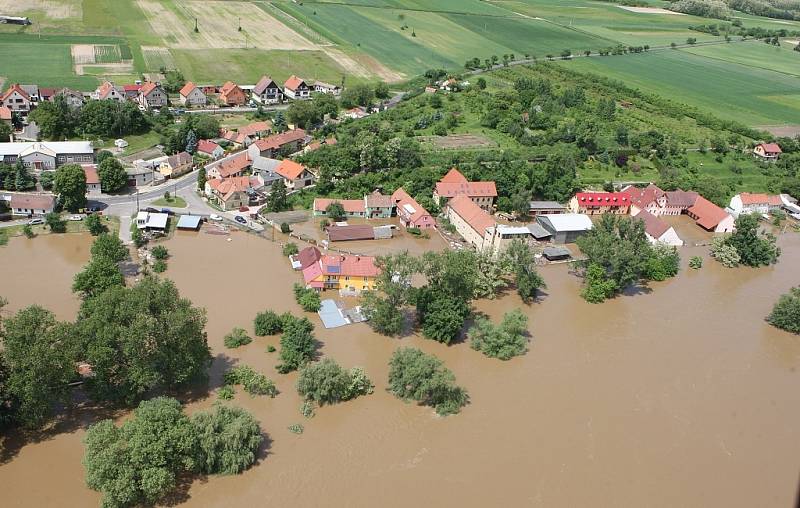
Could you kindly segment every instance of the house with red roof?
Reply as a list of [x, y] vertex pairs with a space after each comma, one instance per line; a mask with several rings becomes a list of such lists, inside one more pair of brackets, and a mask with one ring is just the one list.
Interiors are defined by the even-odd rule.
[[445, 210], [445, 216], [455, 228], [456, 232], [468, 243], [478, 250], [483, 249], [486, 241], [491, 238], [492, 232], [496, 225], [496, 223], [488, 213], [474, 202], [467, 194], [458, 194], [448, 200]]
[[630, 185], [622, 189], [622, 192], [629, 194], [630, 198], [630, 215], [637, 215], [639, 211], [645, 210], [656, 216], [668, 215], [673, 216], [680, 215], [686, 212], [695, 202], [699, 194], [692, 191], [685, 191], [678, 189], [675, 191], [664, 191], [657, 186], [651, 183], [646, 188], [638, 188]]
[[327, 216], [327, 207], [334, 203], [338, 203], [342, 205], [346, 217], [366, 217], [366, 205], [364, 199], [346, 199], [324, 198], [315, 198], [313, 202], [313, 215], [318, 216]]
[[96, 195], [101, 193], [101, 183], [97, 171], [97, 166], [94, 164], [82, 164], [86, 180], [86, 189], [88, 195]]
[[589, 215], [608, 214], [627, 214], [630, 208], [631, 198], [629, 194], [625, 192], [579, 192], [569, 201], [569, 207], [572, 213], [576, 213]]
[[764, 161], [773, 162], [777, 160], [782, 153], [780, 146], [776, 143], [760, 143], [754, 147], [753, 154], [757, 157]]
[[644, 222], [646, 236], [650, 242], [654, 244], [659, 243], [671, 246], [681, 246], [685, 243], [678, 235], [672, 226], [659, 217], [644, 209], [638, 211], [634, 216], [635, 220], [640, 220]]
[[239, 86], [228, 80], [221, 88], [218, 98], [221, 103], [228, 106], [241, 106], [247, 102], [247, 97], [244, 91]]
[[11, 195], [9, 206], [10, 205], [12, 215], [19, 216], [23, 216], [44, 215], [54, 211], [55, 203], [55, 199], [53, 195], [47, 194], [21, 193], [15, 193]]
[[180, 99], [181, 104], [188, 107], [199, 106], [205, 106], [207, 103], [207, 97], [203, 90], [192, 82], [188, 81], [179, 91]]
[[236, 176], [232, 177], [219, 179], [210, 179], [206, 181], [205, 192], [207, 196], [225, 211], [236, 210], [244, 206], [248, 206], [255, 196], [255, 192], [264, 187], [262, 182], [259, 177], [243, 176]]
[[253, 89], [252, 94], [253, 100], [261, 104], [275, 104], [281, 102], [283, 99], [283, 92], [280, 86], [270, 77], [263, 75]]
[[743, 192], [732, 197], [729, 206], [735, 216], [743, 213], [747, 214], [752, 213], [766, 214], [782, 208], [783, 202], [780, 195], [772, 195], [757, 193], [749, 193]]
[[439, 206], [443, 207], [453, 198], [460, 195], [464, 195], [470, 198], [474, 203], [487, 212], [491, 212], [497, 195], [496, 185], [494, 181], [470, 182], [456, 168], [452, 168], [440, 181], [436, 183], [433, 195], [433, 199]]
[[306, 143], [307, 133], [302, 129], [296, 129], [285, 132], [271, 135], [256, 141], [249, 146], [248, 150], [252, 157], [260, 156], [270, 158], [274, 158], [282, 152], [288, 155], [296, 152], [302, 148]]
[[401, 187], [392, 194], [391, 198], [395, 205], [396, 209], [396, 214], [399, 218], [402, 225], [407, 228], [429, 229], [435, 227], [435, 221], [428, 211], [420, 205]]
[[12, 84], [0, 97], [0, 106], [3, 106], [9, 109], [9, 110], [22, 116], [26, 116], [31, 110], [33, 101], [30, 95], [18, 84]]
[[311, 89], [304, 80], [292, 74], [284, 83], [284, 96], [290, 99], [301, 100], [309, 99], [311, 96]]
[[274, 171], [284, 179], [287, 189], [292, 190], [298, 190], [314, 183], [314, 176], [305, 166], [290, 159], [283, 159]]
[[304, 153], [306, 153], [317, 150], [323, 146], [332, 146], [337, 144], [337, 140], [335, 137], [331, 137], [323, 140], [315, 140], [309, 143], [304, 149]]
[[321, 252], [315, 246], [311, 246], [301, 249], [298, 254], [289, 256], [292, 263], [293, 268], [299, 270], [303, 270], [316, 263], [322, 258]]
[[252, 161], [246, 152], [241, 152], [233, 156], [219, 161], [211, 163], [206, 166], [206, 171], [209, 178], [217, 179], [226, 178], [237, 176], [242, 176], [246, 170], [250, 168]]
[[[12, 124], [12, 110], [4, 105], [0, 105], [0, 122], [4, 122], [8, 124]], [[6, 139], [2, 141], [7, 141]]]
[[141, 84], [127, 84], [122, 86], [123, 93], [126, 99], [136, 101], [138, 97], [140, 91], [143, 85]]
[[699, 196], [693, 206], [687, 210], [687, 214], [695, 221], [697, 225], [708, 231], [718, 233], [729, 233], [734, 231], [734, 220], [733, 216], [715, 204], [700, 196]]
[[[124, 90], [116, 87], [111, 81], [105, 81], [91, 94], [91, 98], [95, 100], [109, 100], [126, 101], [126, 96]], [[137, 95], [138, 97], [138, 90]]]
[[221, 146], [213, 141], [209, 140], [198, 140], [197, 153], [210, 157], [216, 160], [223, 156], [225, 151]]
[[140, 89], [137, 98], [137, 102], [146, 109], [158, 109], [167, 106], [169, 101], [166, 91], [157, 83], [151, 82], [146, 82]]
[[320, 259], [302, 270], [305, 286], [318, 290], [337, 290], [351, 294], [357, 294], [363, 291], [375, 289], [376, 280], [381, 271], [375, 264], [375, 258], [368, 256], [344, 255], [323, 255]]

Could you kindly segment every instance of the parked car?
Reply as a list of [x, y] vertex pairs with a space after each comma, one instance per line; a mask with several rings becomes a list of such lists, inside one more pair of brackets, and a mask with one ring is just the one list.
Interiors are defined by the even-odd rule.
[[122, 149], [126, 148], [129, 144], [128, 142], [123, 139], [116, 139], [114, 143], [114, 144], [117, 148]]
[[28, 225], [40, 225], [45, 224], [45, 222], [43, 218], [33, 218], [28, 221]]
[[214, 214], [210, 214], [209, 219], [215, 221], [222, 221], [223, 219], [220, 215]]
[[71, 221], [82, 221], [84, 216], [77, 214], [73, 215], [71, 215], [68, 220]]
[[234, 217], [234, 220], [239, 223], [245, 225], [247, 224], [247, 220], [243, 217], [238, 215]]

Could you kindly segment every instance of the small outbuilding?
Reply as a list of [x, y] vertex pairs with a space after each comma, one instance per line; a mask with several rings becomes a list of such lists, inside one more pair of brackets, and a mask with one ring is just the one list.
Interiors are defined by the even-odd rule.
[[179, 219], [177, 225], [177, 229], [184, 230], [193, 230], [197, 231], [200, 227], [202, 221], [202, 217], [198, 216], [190, 215], [182, 215]]
[[542, 255], [549, 261], [557, 261], [569, 259], [571, 256], [571, 251], [565, 247], [555, 246], [549, 246], [544, 249]]
[[563, 214], [541, 215], [536, 218], [538, 223], [552, 235], [552, 239], [556, 244], [573, 243], [581, 236], [592, 229], [593, 226], [590, 218], [586, 214], [571, 213]]
[[150, 231], [154, 230], [157, 231], [162, 231], [166, 230], [169, 217], [169, 214], [165, 213], [154, 213], [143, 211], [138, 212], [136, 220], [137, 228], [141, 230], [144, 229]]
[[332, 242], [343, 241], [366, 240], [375, 240], [375, 232], [372, 226], [368, 225], [348, 225], [342, 226], [332, 225], [327, 228], [328, 239]]

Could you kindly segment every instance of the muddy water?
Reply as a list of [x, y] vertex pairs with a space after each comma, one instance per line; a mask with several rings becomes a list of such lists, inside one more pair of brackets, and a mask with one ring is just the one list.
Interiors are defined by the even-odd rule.
[[[262, 308], [299, 312], [290, 295], [290, 285], [300, 277], [290, 270], [274, 244], [239, 232], [227, 238], [199, 233], [182, 233], [167, 243], [172, 255], [166, 276], [176, 281], [183, 294], [208, 309], [210, 341], [216, 357], [211, 382], [217, 387], [222, 369], [237, 362], [250, 364], [276, 380], [281, 393], [276, 399], [253, 398], [238, 392], [235, 401], [255, 413], [271, 440], [265, 459], [243, 475], [195, 481], [188, 492], [188, 506], [731, 506], [791, 506], [794, 500], [800, 468], [800, 339], [771, 328], [762, 321], [775, 299], [800, 279], [800, 235], [781, 237], [784, 256], [775, 268], [727, 270], [708, 260], [701, 271], [684, 270], [678, 278], [595, 307], [578, 299], [579, 283], [562, 264], [542, 270], [549, 288], [543, 301], [528, 308], [533, 336], [528, 355], [506, 362], [487, 359], [463, 343], [448, 347], [413, 337], [389, 339], [372, 334], [364, 324], [317, 333], [323, 352], [346, 366], [363, 365], [377, 386], [375, 394], [319, 411], [310, 421], [299, 415], [300, 400], [293, 387], [297, 375], [280, 376], [273, 370], [277, 355], [264, 352], [278, 337], [260, 338], [238, 350], [225, 350], [221, 337], [236, 325], [252, 329], [252, 317]], [[80, 462], [82, 429], [26, 446], [0, 470], [5, 503], [14, 506], [95, 506], [99, 497], [84, 486]], [[429, 409], [400, 402], [385, 392], [388, 357], [400, 345], [417, 346], [442, 358], [470, 393], [472, 403], [458, 416], [438, 419]], [[511, 294], [494, 302], [481, 302], [478, 309], [496, 318], [521, 303]], [[300, 437], [289, 432], [286, 426], [300, 421], [306, 429]], [[190, 411], [212, 404], [214, 396], [191, 406]], [[705, 250], [684, 249], [684, 260]]]

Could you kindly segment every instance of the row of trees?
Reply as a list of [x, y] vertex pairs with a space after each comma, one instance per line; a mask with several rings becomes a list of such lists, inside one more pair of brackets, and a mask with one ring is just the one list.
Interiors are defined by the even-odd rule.
[[87, 102], [80, 108], [72, 108], [61, 95], [50, 101], [41, 102], [29, 115], [30, 120], [36, 122], [42, 137], [53, 140], [61, 140], [77, 136], [85, 137], [110, 138], [145, 132], [150, 128], [150, 121], [139, 109], [137, 105], [130, 101], [92, 100]]
[[735, 232], [725, 237], [716, 237], [713, 241], [710, 255], [726, 267], [734, 267], [740, 264], [751, 267], [768, 266], [776, 263], [781, 253], [780, 249], [776, 244], [776, 236], [761, 230], [757, 214], [742, 214], [735, 220]]

